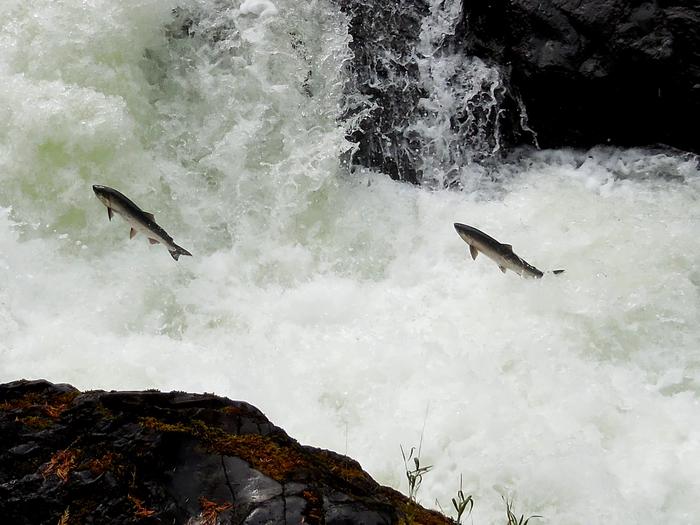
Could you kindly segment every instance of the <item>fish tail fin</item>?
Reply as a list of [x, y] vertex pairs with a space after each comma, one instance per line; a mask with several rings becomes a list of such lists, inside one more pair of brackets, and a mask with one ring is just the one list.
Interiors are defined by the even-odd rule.
[[558, 275], [565, 272], [565, 270], [563, 269], [559, 269], [557, 270], [552, 270], [551, 273]]
[[180, 255], [192, 256], [192, 254], [188, 251], [181, 247], [177, 245], [174, 245], [175, 249], [169, 251], [170, 254], [174, 260], [178, 261]]

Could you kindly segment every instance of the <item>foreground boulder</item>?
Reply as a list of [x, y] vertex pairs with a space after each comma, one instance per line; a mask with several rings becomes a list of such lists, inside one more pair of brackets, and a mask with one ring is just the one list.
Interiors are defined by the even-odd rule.
[[206, 394], [146, 392], [80, 392], [71, 386], [40, 381], [21, 381], [0, 385], [0, 515], [7, 524], [127, 524], [131, 523], [228, 524], [306, 523], [311, 524], [385, 524], [404, 523], [445, 524], [452, 522], [439, 514], [423, 509], [392, 489], [378, 485], [354, 460], [325, 450], [300, 445], [250, 404]]

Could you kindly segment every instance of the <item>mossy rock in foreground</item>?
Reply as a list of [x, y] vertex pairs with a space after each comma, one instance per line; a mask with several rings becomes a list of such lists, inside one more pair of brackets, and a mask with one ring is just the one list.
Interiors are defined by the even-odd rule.
[[207, 394], [200, 395], [177, 392], [80, 392], [73, 387], [41, 381], [18, 381], [0, 386], [0, 513], [5, 523], [62, 525], [151, 523], [202, 524], [400, 524], [448, 524], [453, 522], [439, 514], [422, 508], [395, 491], [377, 484], [354, 460], [328, 451], [300, 445], [251, 405]]

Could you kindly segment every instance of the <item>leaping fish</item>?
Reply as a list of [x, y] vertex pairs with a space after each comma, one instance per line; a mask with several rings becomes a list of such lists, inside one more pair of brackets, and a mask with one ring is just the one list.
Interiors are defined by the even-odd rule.
[[114, 213], [120, 214], [131, 227], [130, 238], [134, 237], [139, 231], [146, 235], [151, 244], [161, 243], [167, 248], [171, 256], [177, 261], [180, 255], [191, 256], [191, 253], [176, 244], [167, 232], [156, 223], [153, 214], [143, 211], [132, 201], [120, 192], [110, 187], [99, 185], [93, 185], [93, 190], [99, 200], [107, 207], [110, 222]]
[[[504, 274], [509, 269], [523, 277], [536, 278], [541, 278], [545, 273], [531, 265], [514, 253], [511, 245], [507, 244], [503, 244], [499, 242], [485, 233], [473, 227], [459, 223], [454, 223], [455, 229], [462, 239], [469, 245], [469, 249], [472, 259], [475, 260], [478, 254], [483, 253], [495, 262]], [[557, 274], [564, 272], [564, 270], [553, 270], [552, 273]]]

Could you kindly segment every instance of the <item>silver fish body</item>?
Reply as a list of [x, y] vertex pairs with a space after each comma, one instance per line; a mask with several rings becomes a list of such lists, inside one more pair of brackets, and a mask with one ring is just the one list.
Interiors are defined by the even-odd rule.
[[107, 207], [109, 220], [111, 220], [114, 213], [120, 214], [131, 227], [130, 235], [131, 239], [139, 232], [143, 233], [149, 240], [151, 244], [161, 243], [168, 249], [171, 256], [177, 261], [180, 255], [191, 256], [191, 253], [176, 244], [168, 233], [156, 223], [153, 214], [145, 212], [127, 197], [117, 190], [106, 186], [98, 185], [93, 185], [93, 190], [99, 200]]
[[[544, 272], [533, 266], [514, 253], [511, 245], [507, 244], [503, 244], [481, 231], [473, 227], [459, 223], [454, 223], [455, 229], [460, 236], [469, 246], [471, 257], [475, 260], [478, 254], [482, 253], [496, 263], [504, 274], [508, 269], [523, 277], [534, 278], [541, 278], [544, 274]], [[553, 273], [558, 274], [563, 272], [563, 270], [554, 270]]]

